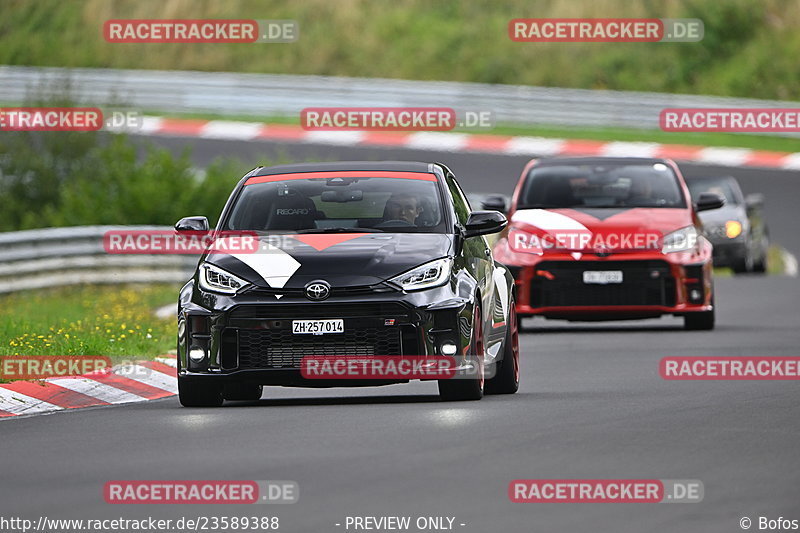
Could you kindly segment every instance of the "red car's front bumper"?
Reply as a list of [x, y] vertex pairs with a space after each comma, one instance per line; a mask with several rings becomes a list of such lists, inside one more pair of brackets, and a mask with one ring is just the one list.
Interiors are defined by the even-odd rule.
[[[515, 278], [517, 310], [519, 316], [541, 315], [550, 318], [578, 320], [614, 320], [656, 317], [667, 314], [680, 315], [712, 309], [713, 299], [711, 245], [703, 246], [696, 252], [663, 253], [652, 251], [619, 253], [603, 256], [591, 253], [580, 254], [551, 252], [541, 255], [513, 252], [501, 238], [495, 248], [495, 256], [498, 261], [508, 266]], [[583, 271], [622, 271], [622, 283], [595, 284], [583, 282]]]

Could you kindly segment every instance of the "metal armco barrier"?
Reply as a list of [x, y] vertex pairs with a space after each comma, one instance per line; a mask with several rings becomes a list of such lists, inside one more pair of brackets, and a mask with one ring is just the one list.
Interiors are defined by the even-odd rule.
[[0, 66], [0, 103], [24, 102], [30, 95], [53, 89], [68, 82], [71, 93], [82, 104], [101, 107], [116, 104], [150, 112], [189, 112], [228, 115], [279, 116], [299, 117], [300, 111], [307, 107], [451, 107], [458, 111], [493, 111], [496, 123], [582, 127], [618, 127], [642, 129], [659, 129], [659, 112], [665, 108], [761, 107], [774, 108], [797, 107], [795, 102], [624, 91], [591, 90], [449, 82], [212, 72], [53, 68]]
[[172, 230], [170, 226], [82, 226], [76, 227], [48, 228], [4, 233], [0, 233], [0, 294], [24, 290], [86, 283], [105, 284], [144, 283], [167, 282], [173, 283], [184, 282], [190, 279], [198, 260], [199, 255], [151, 255], [107, 254], [103, 246], [103, 235], [110, 230]]

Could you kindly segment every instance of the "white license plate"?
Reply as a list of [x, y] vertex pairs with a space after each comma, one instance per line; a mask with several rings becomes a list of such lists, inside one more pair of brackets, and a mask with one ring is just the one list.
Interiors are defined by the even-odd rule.
[[344, 326], [343, 319], [324, 319], [320, 320], [292, 320], [292, 330], [293, 334], [310, 334], [317, 335], [339, 333], [344, 333]]
[[583, 271], [583, 282], [587, 284], [617, 284], [623, 282], [623, 271]]

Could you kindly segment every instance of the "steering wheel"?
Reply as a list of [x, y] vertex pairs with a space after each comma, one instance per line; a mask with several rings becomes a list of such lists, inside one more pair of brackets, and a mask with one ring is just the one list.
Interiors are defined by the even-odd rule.
[[388, 227], [398, 227], [396, 226], [405, 227], [416, 227], [416, 225], [404, 220], [398, 219], [390, 219], [392, 220], [387, 220], [373, 226], [373, 227], [377, 228]]

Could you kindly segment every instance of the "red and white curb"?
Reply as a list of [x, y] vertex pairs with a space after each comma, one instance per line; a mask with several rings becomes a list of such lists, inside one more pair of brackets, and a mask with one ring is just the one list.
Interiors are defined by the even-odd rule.
[[413, 132], [308, 131], [297, 125], [228, 121], [167, 118], [146, 116], [140, 128], [126, 131], [137, 134], [192, 137], [212, 139], [255, 141], [261, 140], [347, 146], [399, 147], [408, 149], [538, 156], [624, 156], [663, 157], [692, 163], [738, 167], [745, 166], [790, 169], [800, 169], [800, 153], [763, 151], [740, 148], [711, 147], [641, 142], [614, 142], [536, 137], [471, 134], [447, 132]]
[[141, 361], [134, 363], [118, 365], [113, 368], [80, 376], [53, 378], [37, 381], [17, 381], [0, 385], [0, 419], [27, 415], [42, 414], [69, 409], [140, 402], [174, 396], [177, 392], [177, 359], [173, 356], [161, 356], [152, 361]]

